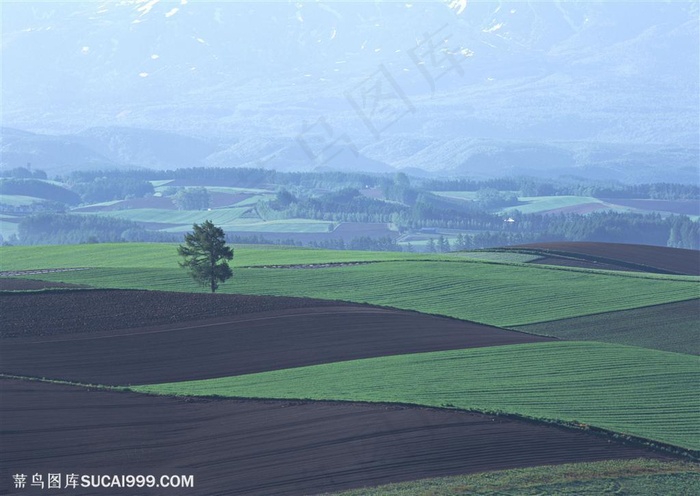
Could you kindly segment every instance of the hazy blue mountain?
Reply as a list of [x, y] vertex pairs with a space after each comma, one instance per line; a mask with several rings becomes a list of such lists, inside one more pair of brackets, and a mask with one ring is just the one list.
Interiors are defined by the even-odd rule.
[[88, 128], [77, 134], [75, 139], [116, 163], [154, 168], [171, 168], [203, 166], [205, 158], [219, 150], [219, 145], [209, 140], [195, 138], [174, 133], [159, 131], [117, 127]]
[[[2, 126], [65, 137], [116, 163], [153, 167], [196, 165], [234, 166], [243, 164], [306, 170], [321, 167], [376, 170], [413, 169], [460, 174], [505, 172], [513, 170], [610, 169], [610, 176], [634, 179], [634, 168], [653, 174], [654, 167], [691, 172], [698, 154], [700, 45], [697, 1], [661, 2], [496, 2], [472, 1], [450, 8], [450, 2], [221, 2], [127, 0], [98, 2], [5, 2], [2, 7]], [[3, 146], [15, 147], [16, 136], [3, 135]]]
[[75, 136], [50, 136], [26, 132], [8, 128], [0, 128], [0, 165], [9, 169], [19, 167], [26, 167], [29, 163], [31, 167], [55, 174], [75, 169], [110, 168], [117, 168], [118, 164], [81, 143]]

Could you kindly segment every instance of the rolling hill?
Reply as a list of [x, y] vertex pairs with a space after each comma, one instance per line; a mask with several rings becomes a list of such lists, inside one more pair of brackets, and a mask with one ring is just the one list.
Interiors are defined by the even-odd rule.
[[[640, 494], [691, 494], [698, 483], [696, 462], [698, 454], [698, 363], [691, 346], [697, 326], [697, 276], [653, 273], [661, 252], [638, 247], [572, 245], [567, 249], [616, 261], [618, 271], [531, 263], [534, 256], [510, 251], [435, 255], [312, 250], [272, 247], [236, 247], [235, 278], [220, 288], [235, 294], [201, 294], [177, 267], [174, 245], [109, 244], [99, 245], [0, 248], [3, 318], [0, 322], [0, 387], [3, 397], [2, 467], [13, 469], [20, 460], [41, 471], [66, 470], [77, 464], [86, 475], [111, 465], [117, 475], [148, 467], [149, 473], [193, 475], [196, 495], [227, 493], [296, 495], [350, 489], [370, 493], [369, 486], [406, 481], [399, 494], [418, 494], [425, 486], [436, 492], [475, 483], [517, 492], [536, 487], [565, 494], [580, 488], [628, 487]], [[496, 327], [511, 322], [531, 322], [521, 328], [554, 335], [557, 339]], [[673, 340], [654, 331], [663, 315], [676, 315], [663, 332], [673, 334]], [[64, 442], [76, 429], [86, 434], [77, 446]], [[75, 288], [67, 283], [136, 290]], [[681, 352], [660, 351], [668, 341]], [[192, 488], [179, 488], [172, 494], [193, 494]], [[157, 494], [156, 488], [143, 488], [143, 494]], [[491, 325], [468, 322], [470, 316]], [[178, 292], [145, 291], [154, 287]], [[614, 344], [622, 334], [626, 345]], [[431, 479], [459, 475], [460, 479]]]

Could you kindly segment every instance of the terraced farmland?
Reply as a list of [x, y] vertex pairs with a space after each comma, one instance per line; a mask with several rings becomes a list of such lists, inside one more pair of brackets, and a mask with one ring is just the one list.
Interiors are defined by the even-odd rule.
[[[0, 295], [0, 303], [5, 309], [0, 337], [8, 338], [3, 343], [1, 371], [7, 374], [113, 385], [140, 384], [229, 376], [361, 358], [431, 351], [545, 341], [549, 339], [457, 320], [359, 305], [346, 305], [320, 300], [222, 295], [99, 290], [21, 295]], [[44, 308], [42, 313], [31, 312], [35, 308]]]
[[587, 213], [598, 210], [605, 210], [628, 211], [628, 208], [604, 202], [594, 197], [568, 196], [541, 196], [537, 197], [520, 197], [518, 200], [524, 204], [503, 209], [504, 212], [517, 210], [523, 213], [551, 213], [566, 212]]
[[569, 342], [551, 342], [416, 354], [359, 360], [225, 378], [133, 387], [135, 391], [164, 394], [209, 395], [254, 398], [300, 399], [407, 403], [439, 407], [450, 407], [487, 412], [506, 412], [530, 417], [577, 422], [696, 450], [700, 449], [700, 400], [696, 389], [700, 379], [700, 360], [693, 356], [608, 344]]
[[578, 271], [550, 270], [533, 267], [472, 262], [421, 262], [404, 261], [333, 268], [310, 272], [250, 269], [238, 273], [238, 291], [253, 294], [269, 293], [269, 288], [276, 284], [274, 294], [325, 298], [383, 305], [458, 318], [507, 327], [661, 303], [690, 299], [697, 296], [697, 282], [689, 279], [653, 278], [589, 273]]
[[[176, 244], [136, 243], [120, 244], [38, 246], [0, 247], [0, 271], [64, 267], [133, 268], [170, 269], [177, 266]], [[339, 251], [307, 249], [282, 246], [266, 246], [243, 245], [235, 247], [235, 257], [233, 262], [236, 267], [360, 261], [369, 261], [436, 258], [436, 255], [421, 255], [393, 252]]]
[[[168, 489], [167, 494], [209, 496], [228, 494], [255, 495], [303, 495], [426, 478], [545, 464], [661, 456], [635, 446], [627, 446], [586, 434], [507, 419], [455, 411], [410, 408], [387, 405], [350, 405], [295, 402], [177, 399], [81, 388], [64, 385], [0, 379], [1, 411], [3, 422], [1, 467], [31, 466], [33, 471], [91, 474], [114, 473], [193, 474], [195, 489]], [[139, 495], [163, 495], [163, 489], [140, 489]], [[96, 493], [78, 489], [71, 493], [85, 495]], [[107, 494], [124, 494], [124, 489], [103, 492]]]
[[[438, 256], [431, 261], [410, 260], [415, 254], [365, 253], [280, 249], [261, 250], [240, 248], [236, 252], [235, 263], [272, 265], [359, 261], [384, 261], [388, 263], [329, 267], [319, 271], [261, 268], [242, 268], [235, 271], [234, 279], [221, 287], [221, 291], [248, 294], [309, 297], [367, 303], [454, 317], [493, 325], [511, 327], [578, 316], [692, 299], [698, 296], [697, 279], [692, 277], [592, 272], [574, 269], [558, 269], [521, 264], [482, 262]], [[173, 246], [142, 245], [130, 255], [123, 245], [111, 245], [103, 249], [82, 248], [61, 258], [62, 247], [58, 247], [50, 259], [34, 257], [29, 249], [26, 255], [9, 249], [2, 268], [27, 268], [35, 265], [84, 266], [88, 259], [93, 266], [109, 267], [103, 269], [40, 275], [47, 280], [91, 285], [97, 287], [191, 291], [201, 291], [177, 265], [177, 258]]]
[[601, 341], [696, 355], [700, 355], [700, 339], [698, 339], [698, 319], [700, 315], [700, 298], [686, 301], [651, 306], [635, 309], [597, 314], [518, 327], [522, 331], [569, 340]]
[[190, 229], [192, 224], [204, 222], [206, 220], [210, 220], [218, 225], [229, 225], [233, 223], [249, 210], [249, 208], [228, 208], [208, 211], [196, 211], [153, 209], [134, 209], [111, 211], [106, 214], [101, 213], [98, 215], [106, 215], [117, 218], [140, 222], [187, 225]]
[[602, 268], [608, 267], [620, 270], [630, 270], [692, 275], [700, 275], [700, 254], [697, 250], [675, 249], [655, 246], [635, 245], [620, 243], [598, 243], [582, 242], [556, 243], [552, 242], [524, 245], [505, 248], [500, 251], [539, 255], [544, 258], [539, 263], [559, 264], [564, 263], [570, 266], [577, 266], [577, 262], [586, 262], [588, 268], [594, 264], [600, 264]]
[[[693, 494], [699, 483], [697, 465], [650, 461], [697, 456], [700, 444], [699, 358], [692, 353], [697, 327], [698, 278], [694, 276], [594, 270], [531, 264], [538, 254], [505, 252], [432, 255], [308, 250], [279, 247], [236, 247], [233, 279], [221, 287], [225, 294], [204, 294], [177, 265], [175, 245], [123, 244], [44, 247], [0, 247], [0, 270], [91, 267], [86, 270], [17, 275], [32, 280], [2, 279], [3, 290], [63, 286], [39, 292], [0, 293], [3, 316], [0, 325], [0, 391], [3, 397], [0, 466], [23, 471], [18, 462], [44, 472], [81, 470], [100, 474], [107, 465], [119, 473], [194, 473], [197, 490], [174, 490], [171, 494], [310, 494], [354, 488], [373, 495], [365, 486], [463, 474], [457, 481], [427, 480], [396, 488], [378, 488], [374, 494], [440, 494], [475, 484], [491, 492], [578, 494], [622, 489], [642, 494]], [[559, 341], [494, 326], [507, 325], [590, 342]], [[176, 292], [74, 289], [69, 282], [106, 288], [165, 289]], [[64, 441], [78, 431], [87, 434], [78, 447]], [[484, 475], [480, 472], [527, 467], [524, 472]], [[38, 382], [27, 377], [74, 381], [70, 384]], [[168, 395], [196, 395], [183, 398], [145, 395], [144, 391]], [[645, 265], [644, 259], [622, 259], [619, 263]], [[135, 392], [108, 390], [110, 386], [130, 386]], [[539, 465], [575, 463], [560, 470]], [[621, 339], [632, 347], [602, 343]], [[639, 347], [672, 348], [681, 354]], [[660, 250], [652, 256], [682, 253]], [[642, 258], [651, 251], [632, 251]]]

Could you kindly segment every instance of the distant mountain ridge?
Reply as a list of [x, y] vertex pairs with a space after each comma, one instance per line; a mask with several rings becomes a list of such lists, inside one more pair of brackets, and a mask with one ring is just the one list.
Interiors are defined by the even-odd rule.
[[[61, 136], [39, 141], [3, 131], [3, 166], [29, 161], [61, 167], [107, 165], [146, 167], [227, 166], [278, 167], [283, 170], [352, 169], [389, 172], [395, 169], [478, 176], [521, 172], [536, 174], [561, 170], [638, 182], [666, 172], [679, 180], [690, 180], [698, 163], [700, 132], [700, 42], [697, 2], [468, 2], [465, 10], [450, 9], [447, 2], [317, 2], [313, 3], [125, 1], [117, 2], [10, 2], [3, 5], [2, 55], [3, 59], [2, 126]], [[299, 147], [299, 141], [325, 140], [310, 151]]]
[[318, 154], [292, 138], [275, 137], [253, 138], [232, 142], [219, 141], [212, 138], [193, 137], [160, 131], [116, 127], [87, 129], [78, 134], [57, 136], [30, 133], [9, 128], [0, 128], [0, 168], [24, 167], [27, 163], [53, 174], [77, 169], [147, 168], [156, 169], [173, 169], [187, 167], [245, 167], [274, 169], [284, 171], [313, 171], [330, 170], [387, 173], [403, 171], [413, 175], [439, 177], [444, 175], [483, 178], [519, 175], [542, 177], [573, 176], [630, 183], [657, 182], [695, 183], [697, 179], [700, 148], [656, 145], [633, 145], [569, 142], [537, 143], [465, 138], [461, 139], [425, 140], [392, 136], [358, 150], [339, 145], [325, 149]]

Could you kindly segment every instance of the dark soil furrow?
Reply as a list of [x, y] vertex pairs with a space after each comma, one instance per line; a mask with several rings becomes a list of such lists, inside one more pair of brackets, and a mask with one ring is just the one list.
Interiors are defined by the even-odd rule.
[[[167, 495], [301, 495], [424, 478], [548, 464], [640, 457], [660, 457], [652, 452], [578, 432], [521, 421], [464, 412], [384, 405], [223, 400], [201, 401], [98, 390], [57, 384], [0, 379], [0, 419], [2, 423], [0, 465], [0, 493], [11, 492], [12, 473], [75, 473], [81, 475], [115, 474], [194, 475], [195, 489], [168, 489]], [[70, 490], [74, 495], [99, 494], [92, 489]], [[166, 494], [163, 490], [137, 490], [138, 495]], [[20, 494], [37, 495], [46, 492], [26, 487]], [[127, 494], [122, 488], [98, 492], [102, 494]], [[52, 406], [63, 412], [60, 416], [46, 406]]]
[[[281, 309], [158, 326], [117, 329], [117, 323], [107, 321], [109, 312], [138, 300], [139, 304], [125, 322], [136, 326], [140, 317], [148, 323], [153, 318], [139, 313], [153, 307], [155, 313], [186, 302], [194, 315], [202, 315], [212, 302], [239, 302], [237, 295], [223, 300], [210, 295], [186, 295], [145, 291], [76, 291], [69, 294], [25, 294], [16, 296], [4, 315], [5, 326], [20, 330], [20, 323], [29, 327], [30, 332], [14, 331], [25, 337], [5, 339], [0, 350], [0, 372], [11, 375], [57, 379], [90, 384], [130, 385], [182, 381], [229, 376], [371, 357], [543, 341], [552, 339], [449, 318], [368, 306], [324, 302], [318, 307], [313, 306], [314, 300], [268, 297], [242, 298], [239, 308], [247, 309], [253, 301], [262, 310], [275, 307], [277, 300]], [[35, 310], [48, 300], [67, 300], [60, 319], [55, 319], [50, 332], [44, 335], [37, 329], [49, 326], [53, 316]], [[79, 322], [86, 323], [80, 332], [71, 333]], [[96, 292], [105, 303], [101, 305], [95, 300]], [[187, 296], [204, 297], [185, 302]], [[288, 304], [299, 308], [284, 308]]]

